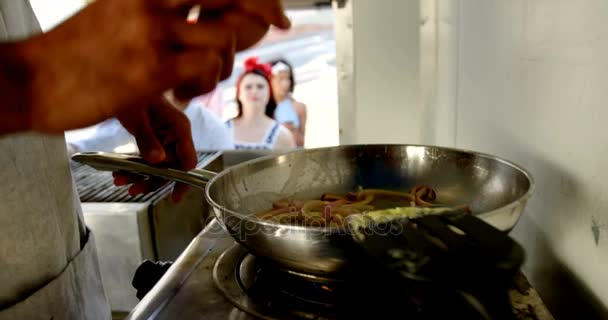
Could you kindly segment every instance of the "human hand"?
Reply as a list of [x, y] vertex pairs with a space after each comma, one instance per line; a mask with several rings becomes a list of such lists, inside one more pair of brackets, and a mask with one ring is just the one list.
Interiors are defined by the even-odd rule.
[[[275, 21], [271, 24], [283, 29], [289, 28], [291, 24], [289, 20], [283, 13], [283, 9], [280, 1], [267, 1], [262, 3], [258, 0], [215, 0], [214, 4], [207, 6], [198, 20], [198, 24], [200, 24], [204, 27], [209, 24], [221, 24], [233, 30], [235, 35], [235, 50], [240, 51], [248, 48], [261, 40], [268, 30], [270, 25], [268, 21]], [[187, 101], [201, 94], [195, 85], [184, 85], [174, 90], [175, 96], [179, 101]], [[229, 57], [225, 63], [229, 65], [230, 69], [225, 69], [221, 77], [221, 81], [227, 79], [231, 74], [233, 62], [233, 57]]]
[[[261, 39], [271, 25], [287, 29], [290, 23], [283, 13], [280, 0], [152, 0], [98, 0], [48, 33], [38, 36], [19, 44], [17, 58], [23, 65], [18, 71], [27, 82], [21, 101], [24, 110], [20, 111], [20, 121], [27, 121], [26, 128], [46, 133], [61, 133], [66, 130], [88, 126], [119, 114], [132, 107], [152, 100], [171, 88], [176, 88], [176, 95], [181, 98], [205, 93], [213, 89], [220, 80], [230, 75], [235, 50], [245, 49]], [[185, 13], [191, 6], [199, 4], [204, 8], [197, 24], [186, 23]]]
[[[149, 163], [189, 171], [197, 165], [197, 158], [193, 143], [189, 119], [179, 110], [172, 105], [167, 99], [163, 98], [147, 106], [131, 109], [117, 116], [119, 121], [136, 139], [142, 157]], [[121, 172], [114, 172], [114, 183], [119, 186], [131, 184], [128, 192], [133, 195], [155, 191], [166, 184], [166, 180], [154, 177], [147, 177]], [[174, 201], [178, 202], [188, 189], [187, 185], [176, 182], [172, 195]]]

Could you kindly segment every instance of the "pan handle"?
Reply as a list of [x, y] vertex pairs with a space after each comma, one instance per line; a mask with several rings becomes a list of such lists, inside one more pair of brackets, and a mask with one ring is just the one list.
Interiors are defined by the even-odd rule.
[[201, 169], [194, 169], [188, 172], [171, 168], [167, 168], [155, 167], [148, 164], [141, 157], [119, 154], [100, 152], [85, 152], [72, 155], [73, 160], [90, 166], [99, 171], [122, 171], [158, 177], [173, 181], [181, 182], [204, 190], [207, 182], [217, 175], [215, 172]]

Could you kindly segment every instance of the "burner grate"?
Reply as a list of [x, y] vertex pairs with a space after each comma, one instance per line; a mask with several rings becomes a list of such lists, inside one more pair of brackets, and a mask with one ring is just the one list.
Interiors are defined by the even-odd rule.
[[344, 275], [343, 279], [334, 279], [326, 283], [287, 273], [249, 254], [244, 247], [236, 244], [218, 257], [213, 270], [213, 279], [216, 286], [235, 307], [257, 318], [272, 319], [384, 319], [395, 318], [396, 313], [402, 318], [417, 320], [442, 319], [458, 319], [481, 320], [480, 314], [457, 292], [441, 286], [405, 282], [369, 265], [364, 265]]

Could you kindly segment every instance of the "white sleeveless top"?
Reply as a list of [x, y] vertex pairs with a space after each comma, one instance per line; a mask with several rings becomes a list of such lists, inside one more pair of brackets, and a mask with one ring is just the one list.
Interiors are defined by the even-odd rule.
[[[280, 122], [274, 121], [268, 128], [266, 133], [261, 141], [257, 142], [240, 141], [234, 138], [234, 148], [238, 150], [268, 150], [273, 149], [280, 133]], [[233, 137], [234, 137], [234, 120], [229, 120], [226, 124], [230, 130]]]
[[[47, 136], [29, 133], [0, 136], [0, 183], [0, 319], [111, 319], [111, 313], [102, 285], [93, 237], [84, 224], [78, 196], [75, 189], [69, 166], [64, 138], [60, 136]], [[0, 41], [22, 39], [40, 30], [28, 0], [0, 0]]]

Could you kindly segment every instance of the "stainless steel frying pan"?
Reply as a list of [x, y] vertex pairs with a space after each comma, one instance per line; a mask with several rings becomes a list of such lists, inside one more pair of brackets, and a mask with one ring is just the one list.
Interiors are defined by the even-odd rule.
[[122, 170], [161, 177], [171, 180], [183, 182], [206, 190], [206, 199], [212, 207], [216, 216], [236, 240], [257, 256], [268, 258], [290, 270], [306, 274], [329, 275], [340, 271], [346, 266], [347, 260], [342, 249], [331, 242], [329, 235], [339, 231], [335, 229], [282, 225], [259, 220], [253, 214], [270, 208], [273, 201], [286, 198], [311, 199], [320, 197], [325, 192], [344, 193], [355, 190], [359, 186], [369, 188], [408, 189], [416, 185], [428, 185], [437, 190], [437, 201], [449, 205], [468, 204], [474, 214], [500, 230], [510, 231], [518, 220], [534, 188], [533, 178], [525, 169], [511, 162], [494, 156], [468, 151], [432, 146], [410, 145], [353, 145], [316, 149], [300, 150], [251, 160], [218, 173], [197, 169], [187, 172], [152, 167], [133, 157], [103, 153], [83, 153], [74, 155], [73, 159], [101, 170]]

